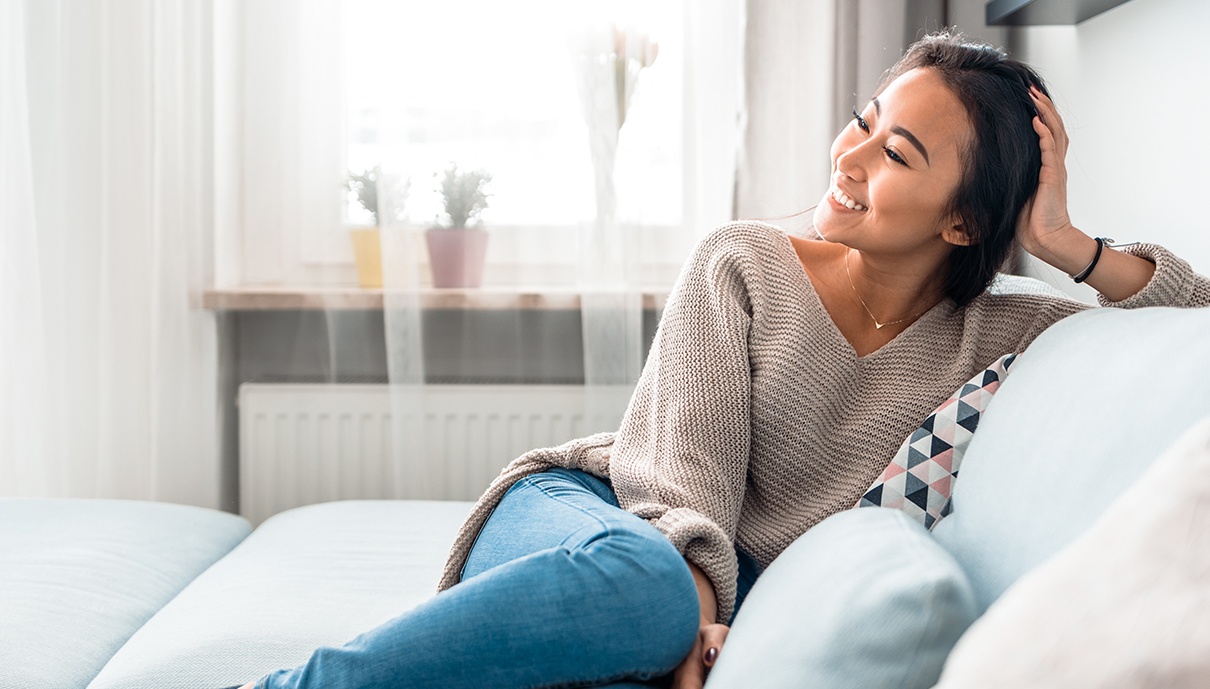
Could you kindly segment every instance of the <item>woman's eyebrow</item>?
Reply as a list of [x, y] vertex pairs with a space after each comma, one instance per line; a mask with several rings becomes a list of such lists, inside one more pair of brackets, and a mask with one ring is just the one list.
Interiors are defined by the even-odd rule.
[[[898, 126], [892, 126], [891, 131], [904, 137], [918, 149], [927, 164], [931, 164], [929, 160], [929, 156], [926, 149], [917, 137], [905, 128]], [[881, 104], [877, 98], [873, 98], [872, 102], [875, 108], [877, 115], [881, 115]]]
[[891, 131], [900, 135], [909, 140], [920, 152], [924, 158], [927, 164], [929, 164], [929, 157], [927, 151], [921, 142], [909, 131], [899, 126], [892, 126]]

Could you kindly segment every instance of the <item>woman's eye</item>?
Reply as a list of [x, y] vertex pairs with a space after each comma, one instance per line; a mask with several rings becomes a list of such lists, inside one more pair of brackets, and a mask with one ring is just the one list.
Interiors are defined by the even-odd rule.
[[[858, 127], [865, 133], [870, 133], [870, 128], [868, 123], [853, 106], [852, 112], [854, 119]], [[908, 166], [907, 161], [900, 156], [897, 152], [890, 148], [884, 146], [883, 149], [888, 158], [897, 163], [904, 166]]]
[[856, 110], [855, 106], [852, 111], [856, 122], [858, 127], [864, 131], [868, 133], [870, 130], [867, 122], [861, 116]]

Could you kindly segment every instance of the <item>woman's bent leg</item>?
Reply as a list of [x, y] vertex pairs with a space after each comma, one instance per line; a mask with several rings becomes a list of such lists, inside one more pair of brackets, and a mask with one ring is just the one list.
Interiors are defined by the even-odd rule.
[[257, 689], [380, 689], [407, 687], [526, 689], [603, 684], [624, 678], [646, 679], [670, 672], [688, 653], [696, 637], [699, 613], [696, 589], [687, 565], [672, 545], [650, 524], [616, 507], [605, 484], [581, 471], [558, 469], [524, 478], [508, 492], [479, 536], [459, 584], [339, 648], [320, 648], [303, 666], [270, 674]]

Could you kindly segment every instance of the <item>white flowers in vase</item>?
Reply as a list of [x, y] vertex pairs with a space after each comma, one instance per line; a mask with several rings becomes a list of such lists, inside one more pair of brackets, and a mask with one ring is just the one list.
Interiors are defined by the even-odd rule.
[[658, 43], [650, 40], [649, 36], [630, 27], [624, 29], [613, 25], [614, 49], [609, 58], [614, 64], [614, 85], [617, 103], [617, 129], [620, 130], [625, 121], [633, 93], [637, 85], [640, 72], [654, 63], [658, 55], [659, 47]]
[[570, 45], [589, 141], [594, 171], [598, 222], [605, 228], [612, 225], [616, 201], [616, 193], [613, 177], [620, 132], [631, 106], [641, 71], [654, 64], [660, 47], [648, 35], [630, 26], [620, 27], [615, 23], [585, 25], [577, 36], [578, 40]]

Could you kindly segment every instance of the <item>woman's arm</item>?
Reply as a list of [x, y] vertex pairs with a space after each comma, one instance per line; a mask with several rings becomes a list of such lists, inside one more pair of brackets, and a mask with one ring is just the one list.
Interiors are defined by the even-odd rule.
[[[1138, 293], [1149, 283], [1155, 272], [1156, 265], [1146, 259], [1111, 249], [1107, 246], [1101, 251], [1094, 268], [1084, 281], [1111, 302], [1122, 301]], [[1035, 256], [1069, 275], [1076, 275], [1084, 270], [1093, 260], [1097, 252], [1097, 241], [1068, 223], [1068, 228], [1049, 239], [1045, 246], [1039, 246], [1029, 251]]]
[[703, 237], [685, 264], [665, 308], [640, 379], [613, 444], [608, 471], [621, 507], [651, 523], [680, 551], [693, 575], [700, 603], [699, 629], [694, 645], [675, 671], [674, 689], [700, 689], [723, 645], [735, 600], [737, 569], [734, 543], [745, 487], [749, 451], [751, 374], [748, 340], [761, 292], [759, 262], [773, 236], [768, 230], [731, 222]]
[[747, 341], [760, 291], [760, 253], [772, 239], [770, 231], [734, 222], [720, 227], [702, 239], [689, 257], [668, 300], [636, 389], [614, 440], [609, 465], [610, 479], [622, 508], [646, 520], [667, 537], [685, 558], [707, 575], [716, 597], [714, 622], [727, 624], [734, 606], [737, 571], [734, 544], [745, 487], [749, 452], [751, 371]]

